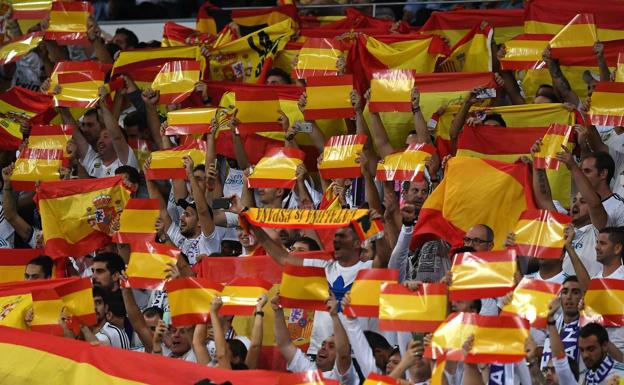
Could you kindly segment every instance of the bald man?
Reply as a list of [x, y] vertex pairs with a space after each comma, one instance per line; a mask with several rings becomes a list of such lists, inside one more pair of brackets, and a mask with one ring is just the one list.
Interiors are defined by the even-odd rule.
[[484, 224], [477, 224], [469, 229], [466, 233], [463, 239], [464, 246], [472, 247], [478, 252], [489, 251], [493, 249], [494, 243], [494, 233], [492, 229], [488, 226]]

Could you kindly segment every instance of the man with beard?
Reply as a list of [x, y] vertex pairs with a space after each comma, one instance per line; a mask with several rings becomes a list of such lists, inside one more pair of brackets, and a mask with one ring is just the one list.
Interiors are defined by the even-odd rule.
[[108, 303], [109, 295], [102, 286], [95, 285], [93, 288], [93, 293], [94, 303], [97, 320], [97, 324], [93, 331], [97, 340], [107, 345], [125, 349], [129, 349], [130, 345], [128, 337], [124, 330], [123, 330], [109, 322], [109, 320], [112, 316], [109, 310]]
[[116, 253], [105, 252], [103, 253], [97, 254], [93, 260], [92, 271], [92, 280], [93, 286], [98, 286], [109, 292], [117, 292], [120, 288], [119, 282], [121, 277], [121, 273], [125, 268], [125, 264], [122, 258]]

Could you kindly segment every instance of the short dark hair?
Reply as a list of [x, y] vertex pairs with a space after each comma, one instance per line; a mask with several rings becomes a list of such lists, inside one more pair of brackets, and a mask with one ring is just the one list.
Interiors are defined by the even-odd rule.
[[575, 275], [570, 275], [572, 276], [567, 276], [562, 283], [562, 285], [566, 284], [568, 282], [579, 282], [578, 277]]
[[45, 278], [51, 278], [54, 263], [51, 257], [44, 255], [40, 255], [35, 257], [28, 262], [28, 265], [33, 265], [40, 266], [43, 272]]
[[606, 182], [610, 183], [614, 175], [615, 171], [615, 163], [612, 157], [606, 152], [600, 151], [596, 151], [598, 152], [593, 152], [583, 157], [583, 160], [591, 158], [595, 159], [595, 164], [596, 168], [599, 173], [603, 170], [607, 170], [607, 178]]
[[127, 165], [122, 165], [115, 169], [115, 175], [119, 175], [123, 173], [127, 174], [129, 182], [133, 183], [134, 184], [139, 184], [140, 182], [140, 175], [137, 169], [131, 166]]
[[482, 307], [482, 303], [481, 299], [478, 299], [474, 300], [474, 306], [477, 314], [481, 312]]
[[163, 309], [157, 306], [152, 306], [147, 308], [142, 312], [143, 316], [150, 318], [157, 316], [161, 319], [163, 318], [164, 313]]
[[111, 57], [114, 57], [117, 52], [121, 50], [120, 46], [118, 44], [110, 42], [105, 44], [105, 47]]
[[232, 354], [232, 357], [239, 357], [240, 361], [244, 362], [246, 358], [248, 352], [246, 347], [244, 343], [241, 341], [237, 339], [227, 339], [226, 341], [230, 350]]
[[120, 291], [109, 293], [108, 299], [105, 303], [108, 305], [108, 309], [111, 313], [117, 317], [125, 317], [127, 315], [123, 299]]
[[205, 172], [206, 170], [206, 168], [204, 164], [199, 164], [194, 167], [193, 171], [199, 171], [197, 170]]
[[105, 252], [97, 255], [94, 257], [93, 262], [104, 262], [108, 271], [112, 274], [117, 273], [121, 273], [125, 268], [125, 263], [122, 258], [118, 254], [109, 252]]
[[596, 336], [598, 341], [601, 345], [609, 341], [608, 331], [601, 325], [597, 323], [589, 323], [581, 328], [579, 334], [579, 338], [587, 338], [591, 336]]
[[102, 287], [95, 284], [92, 288], [92, 295], [94, 298], [97, 297], [101, 297], [104, 303], [106, 304], [108, 300], [108, 294], [106, 290]]
[[292, 242], [293, 244], [297, 242], [299, 242], [304, 243], [308, 245], [310, 251], [314, 251], [321, 250], [321, 248], [317, 242], [313, 239], [309, 237], [305, 236], [301, 236], [303, 237], [299, 237]]
[[[549, 84], [541, 84], [537, 89], [535, 97], [540, 96], [545, 97], [550, 99], [552, 103], [557, 103], [561, 101], [557, 95], [553, 86]], [[540, 91], [540, 90], [545, 90], [541, 92]]]
[[141, 127], [143, 122], [141, 114], [138, 113], [138, 111], [133, 111], [126, 114], [126, 115], [123, 120], [124, 129], [130, 126], [137, 126]]
[[389, 343], [384, 336], [380, 334], [370, 330], [366, 330], [364, 333], [366, 339], [371, 349], [379, 348], [388, 350], [392, 350], [393, 346], [389, 344]]
[[127, 29], [122, 27], [123, 28], [118, 28], [115, 32], [115, 34], [124, 34], [126, 37], [127, 48], [135, 48], [139, 45], [139, 40], [136, 34], [133, 32]]
[[278, 76], [284, 79], [287, 84], [291, 84], [292, 82], [291, 78], [289, 74], [283, 70], [279, 68], [273, 68], [267, 71], [265, 79], [267, 79], [271, 76]]
[[496, 113], [491, 113], [493, 114], [487, 114], [483, 120], [484, 122], [488, 120], [492, 120], [497, 122], [499, 126], [506, 127], [506, 123], [502, 116], [501, 115]]
[[615, 244], [620, 244], [623, 248], [623, 254], [624, 252], [624, 227], [605, 227], [599, 231], [599, 233], [604, 234], [608, 234], [608, 237], [609, 241]]
[[86, 112], [82, 115], [86, 117], [87, 116], [95, 115], [99, 122], [99, 120], [98, 113], [96, 108], [92, 108], [85, 111]]

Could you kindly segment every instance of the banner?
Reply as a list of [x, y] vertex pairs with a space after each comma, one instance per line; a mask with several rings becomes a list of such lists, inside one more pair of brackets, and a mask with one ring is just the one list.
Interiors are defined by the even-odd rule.
[[49, 25], [45, 32], [45, 39], [54, 41], [60, 45], [90, 45], [87, 35], [87, 23], [88, 19], [93, 13], [93, 7], [89, 2], [83, 1], [68, 2], [66, 1], [53, 1], [49, 15]]
[[539, 152], [535, 155], [534, 162], [534, 166], [539, 169], [553, 169], [557, 170], [559, 167], [559, 162], [556, 157], [556, 154], [562, 151], [562, 145], [567, 147], [572, 131], [572, 126], [559, 124], [551, 124], [546, 133], [542, 139], [542, 144]]
[[181, 103], [189, 97], [194, 90], [195, 84], [200, 80], [200, 72], [201, 66], [200, 62], [196, 61], [184, 60], [186, 61], [173, 61], [165, 63], [160, 70], [152, 84], [152, 89], [160, 92], [159, 104], [164, 105]]
[[218, 109], [210, 107], [211, 108], [192, 108], [180, 109], [173, 111], [167, 113], [167, 126], [165, 134], [170, 136], [177, 135], [186, 135], [210, 133], [212, 129], [211, 125], [211, 121], [216, 117]]
[[352, 118], [356, 115], [350, 99], [350, 94], [353, 89], [353, 75], [346, 75], [342, 76], [308, 77], [306, 84], [307, 101], [304, 114], [306, 120]]
[[624, 110], [621, 106], [624, 101], [624, 83], [612, 82], [598, 82], [591, 96], [591, 103], [589, 113], [590, 119], [592, 124], [596, 125], [619, 126], [624, 125]]
[[337, 61], [343, 54], [343, 44], [338, 40], [331, 38], [307, 38], [300, 49], [297, 62], [293, 71], [293, 75], [298, 79], [307, 79], [310, 77], [328, 77], [337, 75]]
[[179, 278], [166, 282], [165, 289], [168, 295], [172, 324], [177, 327], [206, 323], [209, 318], [211, 301], [222, 292], [223, 286], [203, 278]]
[[261, 227], [288, 228], [298, 228], [329, 229], [346, 227], [355, 221], [369, 214], [367, 209], [350, 209], [328, 210], [282, 209], [266, 208], [250, 208], [240, 214], [253, 225]]
[[168, 264], [175, 265], [180, 255], [180, 250], [169, 245], [157, 243], [153, 240], [136, 241], [131, 244], [131, 248], [130, 259], [126, 271], [130, 287], [137, 289], [162, 290], [168, 275], [164, 270], [172, 268]]
[[302, 164], [305, 157], [305, 153], [298, 149], [290, 147], [283, 147], [279, 148], [271, 148], [265, 155], [254, 167], [248, 179], [248, 186], [251, 188], [286, 188], [290, 189], [294, 188], [296, 181], [296, 170], [299, 165]]
[[433, 332], [443, 323], [447, 316], [448, 300], [448, 288], [446, 284], [432, 283], [424, 283], [416, 291], [412, 291], [401, 284], [395, 283], [385, 283], [382, 287], [379, 299], [379, 326], [381, 330], [413, 332]]
[[63, 337], [64, 333], [59, 321], [63, 306], [63, 302], [54, 289], [42, 289], [40, 290], [33, 290], [31, 294], [32, 302], [32, 309], [33, 315], [30, 327], [31, 331], [50, 334]]
[[511, 302], [504, 306], [500, 315], [516, 315], [528, 320], [533, 328], [545, 329], [549, 310], [548, 308], [551, 301], [558, 295], [562, 285], [557, 283], [528, 278], [524, 277], [514, 290], [513, 296]]
[[141, 241], [154, 240], [156, 235], [155, 224], [160, 215], [160, 203], [158, 199], [135, 198], [128, 200], [121, 214], [119, 220], [120, 225], [118, 230], [113, 236], [113, 241], [117, 243], [132, 243], [136, 241]]
[[34, 32], [23, 35], [8, 43], [0, 47], [0, 65], [3, 65], [17, 61], [39, 45], [43, 39], [43, 33], [39, 32]]
[[93, 108], [97, 103], [99, 99], [99, 89], [104, 83], [104, 73], [100, 71], [84, 71], [73, 73], [64, 73], [58, 74], [59, 85], [61, 86], [60, 93], [54, 95], [54, 107], [60, 107], [85, 108]]
[[406, 181], [423, 180], [426, 163], [436, 151], [432, 145], [421, 143], [409, 145], [407, 149], [387, 155], [377, 166], [376, 179], [382, 181]]
[[285, 307], [290, 308], [299, 308], [309, 310], [327, 311], [325, 302], [329, 295], [329, 285], [325, 273], [325, 269], [320, 267], [300, 266], [285, 264], [280, 287], [280, 304]]
[[[398, 269], [363, 269], [358, 271], [354, 282], [349, 293], [350, 303], [349, 307], [357, 317], [379, 317], [379, 305], [381, 288], [383, 283], [394, 283], [398, 281]], [[346, 308], [345, 313], [350, 312]]]
[[319, 166], [319, 171], [323, 179], [348, 178], [356, 178], [361, 176], [361, 167], [356, 161], [358, 152], [363, 155], [363, 149], [367, 139], [367, 135], [342, 135], [331, 137], [325, 144], [323, 153], [323, 157]]
[[584, 302], [583, 319], [588, 322], [597, 322], [606, 327], [617, 327], [624, 326], [624, 281], [618, 279], [598, 278], [594, 278], [590, 282], [584, 297]]
[[238, 111], [237, 117], [240, 121], [239, 129], [241, 134], [270, 131], [283, 131], [279, 120], [280, 116], [279, 112], [281, 109], [277, 93], [271, 88], [265, 88], [261, 89], [242, 89], [236, 91], [236, 100], [235, 104]]
[[571, 221], [571, 217], [553, 211], [543, 210], [528, 210], [521, 214], [519, 220], [514, 229], [517, 255], [528, 256], [537, 258], [560, 259], [565, 245], [565, 237], [564, 232], [566, 227]]
[[514, 277], [517, 267], [515, 250], [511, 249], [506, 250], [483, 252], [468, 252], [455, 255], [451, 270], [453, 275], [452, 282], [449, 288], [450, 301], [459, 301], [484, 298], [498, 297], [503, 296], [513, 289], [515, 284]]
[[241, 276], [233, 279], [224, 287], [221, 293], [223, 304], [218, 314], [227, 315], [252, 316], [254, 313], [258, 299], [261, 295], [266, 294], [272, 287], [272, 283], [257, 277]]
[[522, 34], [508, 41], [504, 44], [505, 50], [505, 54], [504, 58], [500, 59], [501, 68], [505, 70], [517, 70], [542, 68], [542, 54], [544, 50], [548, 45], [552, 35], [540, 34]]
[[206, 143], [201, 140], [195, 140], [179, 146], [166, 150], [155, 151], [151, 153], [151, 159], [150, 168], [145, 173], [146, 178], [151, 180], [162, 179], [186, 179], [187, 177], [183, 164], [182, 157], [189, 156], [193, 159], [194, 165], [205, 164], [205, 159]]
[[231, 23], [235, 23], [240, 30], [243, 36], [269, 25], [273, 25], [288, 19], [295, 23], [298, 18], [296, 6], [289, 5], [274, 7], [269, 7], [258, 9], [244, 9], [226, 10], [220, 9], [209, 3], [204, 3], [199, 9], [197, 17], [196, 27], [199, 31], [215, 35], [227, 27]]
[[592, 54], [594, 44], [598, 41], [595, 22], [593, 13], [579, 13], [550, 40], [549, 44], [551, 48], [551, 53], [554, 58], [559, 58], [569, 56], [576, 57], [581, 54]]

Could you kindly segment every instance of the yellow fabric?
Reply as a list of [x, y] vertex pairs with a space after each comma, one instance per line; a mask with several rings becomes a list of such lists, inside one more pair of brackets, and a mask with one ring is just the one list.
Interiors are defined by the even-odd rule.
[[65, 295], [62, 299], [68, 315], [82, 316], [94, 313], [92, 289], [91, 287], [85, 289]]
[[64, 12], [51, 10], [50, 15], [49, 26], [47, 31], [52, 32], [87, 32], [87, 20], [89, 16], [89, 12], [77, 11], [70, 11]]
[[60, 298], [53, 300], [38, 300], [34, 301], [32, 306], [33, 310], [33, 319], [31, 324], [32, 326], [53, 325], [59, 325], [59, 319], [62, 309], [64, 305], [62, 300]]
[[80, 102], [84, 103], [90, 107], [94, 106], [99, 98], [99, 87], [103, 85], [103, 82], [95, 80], [81, 82], [69, 83], [61, 85], [60, 93], [54, 95], [55, 101], [59, 101]]
[[126, 272], [129, 277], [151, 278], [158, 279], [165, 279], [167, 274], [164, 270], [169, 268], [168, 263], [176, 264], [177, 259], [165, 254], [142, 252], [132, 252], [130, 255], [130, 260]]
[[[557, 35], [564, 26], [560, 24], [549, 23], [532, 20], [526, 20], [524, 26], [524, 33], [531, 34], [548, 34]], [[608, 41], [624, 39], [624, 31], [622, 30], [602, 28], [596, 28], [596, 33], [598, 41]]]
[[31, 50], [38, 46], [41, 41], [43, 40], [43, 36], [30, 36], [30, 37], [6, 44], [0, 48], [0, 62], [8, 62], [12, 61], [15, 57], [20, 57], [26, 54]]
[[615, 81], [618, 82], [624, 82], [624, 54], [619, 52], [618, 56], [618, 60], [615, 75]]
[[239, 286], [225, 286], [222, 291], [221, 295], [224, 305], [250, 306], [251, 307], [256, 305], [258, 298], [263, 294], [268, 292], [263, 287]]
[[555, 221], [547, 222], [536, 220], [521, 219], [517, 224], [514, 230], [516, 243], [521, 244], [528, 244], [546, 247], [563, 247], [565, 243], [564, 232], [566, 226]]
[[428, 51], [431, 39], [410, 40], [387, 44], [383, 43], [371, 36], [366, 36], [366, 50], [370, 53], [387, 67], [392, 69], [396, 68], [401, 69], [412, 69], [416, 70], [420, 73], [429, 73], [434, 72], [437, 59], [443, 55], [439, 54], [431, 55]]
[[503, 307], [502, 311], [515, 314], [527, 319], [531, 322], [534, 322], [537, 317], [544, 318], [548, 315], [548, 307], [555, 295], [550, 293], [522, 288], [515, 288], [511, 302]]
[[25, 267], [24, 265], [19, 266], [11, 265], [0, 265], [0, 283], [19, 281], [21, 281], [24, 279]]
[[447, 312], [448, 299], [446, 295], [410, 295], [388, 294], [381, 294], [379, 298], [379, 319], [390, 320], [406, 320], [429, 321], [444, 320]]
[[188, 314], [208, 314], [210, 311], [210, 305], [213, 298], [220, 294], [218, 291], [206, 288], [198, 288], [194, 289], [186, 289], [171, 291], [168, 293], [171, 312], [173, 316]]
[[557, 35], [552, 38], [549, 44], [550, 44], [551, 48], [564, 48], [593, 46], [597, 39], [596, 27], [593, 23], [593, 14], [591, 18], [592, 23], [586, 23], [589, 19], [587, 15], [579, 14], [567, 25], [562, 28]]
[[320, 109], [343, 108], [353, 108], [350, 99], [350, 92], [352, 91], [353, 87], [349, 85], [337, 85], [335, 86], [323, 86], [313, 87], [309, 86], [306, 88], [307, 98], [306, 109]]
[[624, 116], [624, 105], [622, 104], [624, 100], [624, 94], [620, 93], [606, 92], [595, 92], [592, 94], [589, 115]]
[[[521, 62], [532, 61], [539, 63], [542, 59], [542, 54], [549, 42], [545, 40], [521, 40], [519, 39], [515, 40], [511, 39], [505, 43], [505, 55], [503, 60], [512, 62], [517, 61], [523, 61]], [[505, 68], [505, 64], [503, 64], [503, 68]]]
[[293, 299], [297, 299], [315, 301], [313, 300], [324, 301], [327, 297], [329, 292], [328, 289], [328, 283], [325, 276], [311, 277], [307, 277], [292, 276], [286, 273], [283, 273], [280, 289], [280, 295], [287, 298]]
[[173, 125], [210, 123], [215, 116], [216, 116], [217, 108], [188, 108], [167, 112], [167, 121], [168, 125], [172, 126]]
[[414, 86], [414, 79], [401, 78], [398, 73], [396, 78], [373, 78], [371, 81], [371, 93], [370, 102], [411, 102], [411, 92]]
[[199, 81], [200, 75], [200, 71], [188, 70], [181, 70], [181, 68], [176, 68], [175, 70], [169, 71], [162, 71], [157, 74], [152, 84], [152, 89], [160, 91], [161, 94], [177, 94], [190, 93], [193, 91], [195, 84]]
[[356, 279], [353, 283], [350, 293], [350, 301], [352, 305], [371, 305], [375, 306], [379, 304], [381, 288], [381, 284], [385, 282], [381, 280]]
[[498, 287], [503, 286], [513, 286], [513, 282], [516, 266], [516, 262], [496, 262], [472, 263], [452, 265], [453, 280], [449, 290], [452, 292], [457, 290], [483, 288], [494, 286]]
[[199, 149], [188, 149], [186, 150], [164, 150], [151, 152], [152, 158], [150, 168], [155, 170], [165, 168], [183, 168], [183, 163], [182, 158], [189, 155], [192, 159], [195, 165], [205, 164], [205, 152]]
[[[22, 294], [18, 295], [13, 295], [0, 297], [0, 325], [23, 329], [27, 328], [24, 321], [24, 317], [28, 308], [32, 306], [32, 298], [30, 294]], [[2, 361], [6, 361], [6, 356]]]
[[118, 58], [114, 63], [112, 73], [115, 74], [117, 69], [122, 66], [153, 59], [172, 58], [176, 58], [176, 60], [196, 60], [200, 62], [200, 72], [203, 73], [206, 66], [206, 59], [201, 53], [199, 46], [182, 46], [178, 47], [175, 47], [148, 49], [121, 51]]
[[440, 65], [444, 72], [488, 72], [492, 71], [492, 64], [491, 41], [494, 29], [490, 28], [485, 35], [483, 30], [474, 34], [473, 38], [454, 50]]
[[296, 179], [296, 169], [299, 164], [302, 164], [302, 160], [285, 156], [272, 156], [270, 157], [263, 157], [253, 169], [253, 173], [249, 176], [250, 181], [261, 179], [267, 179], [294, 180]]
[[157, 219], [160, 215], [160, 211], [158, 209], [154, 210], [124, 209], [120, 217], [120, 224], [119, 233], [154, 233], [155, 231], [154, 225]]
[[[523, 26], [512, 26], [510, 27], [498, 27], [494, 28], [494, 38], [497, 44], [505, 43], [517, 36], [523, 33]], [[436, 34], [447, 38], [451, 47], [461, 40], [471, 29], [442, 29], [440, 30], [429, 30], [425, 33], [432, 34]]]
[[24, 159], [18, 158], [15, 162], [15, 167], [12, 175], [10, 179], [13, 181], [48, 181], [59, 180], [60, 178], [59, 170], [62, 165], [61, 160], [53, 159], [50, 160], [46, 159]]
[[362, 154], [363, 148], [363, 144], [355, 144], [351, 145], [331, 146], [325, 146], [323, 153], [323, 159], [319, 167], [320, 170], [327, 169], [353, 167], [359, 167], [359, 164], [355, 162], [358, 152]]
[[[583, 101], [588, 95], [587, 84], [584, 82], [582, 77], [585, 70], [589, 70], [595, 73], [599, 73], [599, 69], [597, 66], [593, 67], [579, 66], [560, 66], [563, 74], [570, 84], [572, 91]], [[540, 85], [545, 84], [552, 85], [552, 79], [547, 68], [541, 68], [539, 69], [535, 69], [527, 70], [522, 78], [522, 85], [528, 103], [532, 102], [537, 91]], [[610, 67], [610, 71], [614, 71], [615, 67]]]

